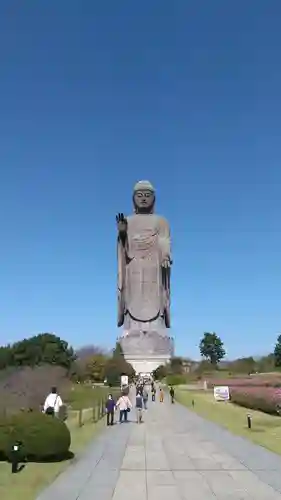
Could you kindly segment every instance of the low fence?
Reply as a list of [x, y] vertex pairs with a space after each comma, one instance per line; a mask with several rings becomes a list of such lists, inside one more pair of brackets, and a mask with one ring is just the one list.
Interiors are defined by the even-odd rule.
[[[103, 419], [106, 414], [106, 403], [107, 397], [103, 397], [95, 400], [92, 407], [75, 410], [69, 410], [68, 413], [67, 422], [73, 425], [78, 425], [78, 427], [81, 427], [87, 423], [96, 423]], [[117, 393], [112, 395], [115, 396], [115, 400], [118, 398]]]
[[[75, 409], [70, 406], [72, 405], [63, 404], [59, 412], [59, 418], [71, 425], [82, 427], [85, 423], [96, 423], [105, 417], [106, 411], [106, 402], [109, 391], [100, 391], [99, 395], [94, 395], [94, 396], [88, 408], [79, 408]], [[26, 408], [12, 409], [5, 407], [0, 407], [0, 419], [11, 415], [15, 415], [21, 412], [42, 412], [44, 407], [40, 406], [39, 408]], [[117, 388], [115, 388], [110, 390], [116, 402], [122, 392]], [[81, 407], [84, 401], [80, 401]], [[84, 404], [87, 404], [85, 400]]]
[[87, 423], [96, 423], [104, 417], [106, 413], [105, 407], [106, 403], [106, 399], [102, 399], [97, 401], [92, 408], [83, 409], [75, 410], [70, 411], [69, 415], [67, 420], [71, 420], [74, 424], [75, 423], [80, 427]]

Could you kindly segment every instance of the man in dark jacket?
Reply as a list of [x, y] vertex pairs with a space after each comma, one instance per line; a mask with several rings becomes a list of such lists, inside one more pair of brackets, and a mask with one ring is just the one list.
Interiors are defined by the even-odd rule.
[[111, 394], [109, 394], [106, 403], [107, 422], [107, 426], [111, 425], [111, 427], [114, 423], [114, 416], [115, 406], [115, 402]]
[[170, 393], [171, 403], [174, 404], [175, 392], [173, 387], [171, 385], [170, 389]]

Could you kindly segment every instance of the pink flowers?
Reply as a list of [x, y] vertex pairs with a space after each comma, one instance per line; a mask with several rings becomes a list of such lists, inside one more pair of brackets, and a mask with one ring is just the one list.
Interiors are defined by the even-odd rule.
[[279, 413], [279, 405], [281, 408], [281, 394], [280, 390], [273, 387], [231, 387], [230, 391], [231, 401], [236, 404], [249, 408], [262, 411], [271, 414], [275, 414]]
[[279, 406], [281, 410], [281, 378], [277, 376], [260, 376], [251, 376], [243, 378], [209, 379], [207, 382], [208, 388], [212, 388], [217, 385], [224, 385], [229, 386], [230, 392], [231, 402], [244, 407], [262, 411], [271, 414], [279, 414]]
[[211, 379], [213, 378], [207, 379], [208, 388], [212, 388], [217, 385], [226, 385], [230, 387], [281, 387], [281, 377], [275, 376], [277, 377], [269, 376], [250, 376], [243, 378], [229, 378], [221, 379], [223, 378]]

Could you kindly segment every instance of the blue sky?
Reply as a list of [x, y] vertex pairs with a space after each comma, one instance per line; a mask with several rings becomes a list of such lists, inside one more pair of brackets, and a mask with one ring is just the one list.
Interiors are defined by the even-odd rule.
[[198, 343], [204, 331], [216, 331], [224, 340], [229, 357], [265, 353], [271, 350], [281, 326], [281, 232], [281, 170], [280, 166], [281, 66], [280, 1], [221, 1], [157, 0], [153, 2], [72, 0], [25, 2], [2, 0], [0, 7], [0, 147], [1, 174], [0, 193], [1, 244], [0, 249], [0, 332], [2, 344], [45, 331], [54, 331], [75, 346], [91, 343], [112, 347], [118, 332], [116, 325], [116, 212], [131, 213], [132, 186], [139, 179], [150, 179], [157, 189], [157, 211], [170, 220], [173, 241], [172, 310], [173, 332], [179, 354], [198, 358]]

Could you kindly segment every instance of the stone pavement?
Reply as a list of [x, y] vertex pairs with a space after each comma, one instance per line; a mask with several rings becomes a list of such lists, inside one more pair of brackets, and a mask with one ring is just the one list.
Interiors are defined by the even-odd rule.
[[57, 478], [55, 482], [40, 495], [37, 500], [123, 500], [127, 498], [134, 500], [264, 500], [281, 500], [281, 457], [253, 444], [242, 438], [234, 436], [218, 426], [205, 420], [178, 404], [170, 405], [167, 395], [164, 404], [149, 402], [149, 407], [144, 416], [144, 423], [138, 426], [133, 420], [136, 416], [131, 412], [131, 422], [106, 429], [102, 435], [93, 441], [79, 460], [72, 463], [66, 471]]

